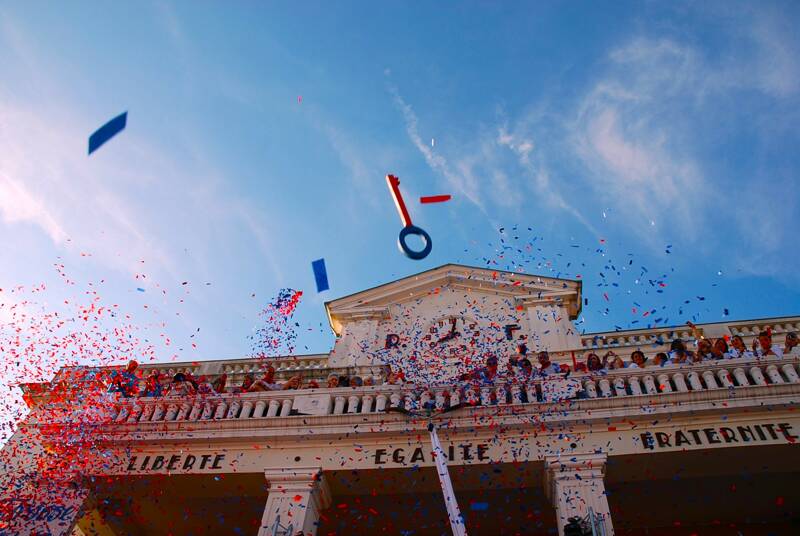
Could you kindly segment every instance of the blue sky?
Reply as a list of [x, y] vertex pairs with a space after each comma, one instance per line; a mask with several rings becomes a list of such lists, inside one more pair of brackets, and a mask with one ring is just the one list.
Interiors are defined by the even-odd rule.
[[[38, 299], [52, 306], [80, 296], [87, 283], [102, 281], [104, 300], [120, 304], [153, 342], [166, 332], [176, 343], [180, 360], [246, 356], [259, 310], [282, 286], [305, 290], [298, 313], [298, 352], [326, 352], [332, 343], [322, 302], [448, 262], [582, 278], [587, 302], [580, 326], [588, 331], [646, 327], [656, 319], [670, 324], [800, 314], [798, 181], [800, 129], [800, 6], [792, 2], [725, 2], [544, 2], [534, 3], [238, 2], [74, 2], [56, 9], [48, 2], [1, 2], [0, 16], [0, 288], [47, 284]], [[383, 178], [387, 172], [398, 175], [412, 218], [433, 237], [433, 253], [420, 263], [404, 258], [395, 246], [400, 223]], [[104, 122], [127, 109], [128, 129], [87, 158], [87, 137]], [[324, 256], [332, 290], [317, 295], [310, 262]], [[452, 194], [452, 202], [420, 206], [419, 195]], [[66, 285], [52, 266], [60, 262], [77, 285]]]

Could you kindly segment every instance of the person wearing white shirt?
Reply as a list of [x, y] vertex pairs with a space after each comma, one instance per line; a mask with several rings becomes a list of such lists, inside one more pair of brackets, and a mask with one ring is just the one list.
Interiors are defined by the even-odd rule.
[[777, 345], [772, 345], [772, 337], [770, 331], [760, 331], [757, 341], [754, 341], [754, 350], [757, 356], [763, 358], [781, 358], [783, 355], [783, 350]]
[[646, 367], [647, 358], [644, 353], [640, 350], [635, 350], [631, 355], [631, 362], [627, 364], [627, 368], [638, 369], [642, 369]]
[[537, 370], [537, 374], [544, 376], [561, 373], [561, 369], [559, 365], [550, 361], [549, 355], [547, 351], [542, 351], [538, 354], [537, 358], [539, 362], [539, 367]]
[[671, 344], [671, 349], [669, 353], [669, 358], [670, 364], [677, 365], [691, 364], [695, 353], [687, 351], [685, 345], [681, 339], [674, 339]]
[[746, 358], [754, 358], [755, 354], [747, 349], [742, 337], [739, 335], [734, 335], [731, 340], [731, 347], [728, 352], [731, 359]]

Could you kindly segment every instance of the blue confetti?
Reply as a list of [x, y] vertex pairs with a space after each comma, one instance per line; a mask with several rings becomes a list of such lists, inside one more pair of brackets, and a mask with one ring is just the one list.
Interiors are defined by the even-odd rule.
[[319, 259], [312, 262], [312, 268], [314, 272], [317, 290], [318, 293], [325, 291], [329, 289], [329, 285], [328, 280], [324, 259]]
[[475, 502], [470, 505], [472, 511], [487, 511], [488, 509], [488, 503], [484, 502]]
[[127, 111], [109, 121], [93, 133], [89, 138], [89, 143], [88, 154], [90, 155], [126, 127]]
[[140, 292], [145, 292], [145, 289], [140, 287], [136, 287], [138, 288], [136, 290]]

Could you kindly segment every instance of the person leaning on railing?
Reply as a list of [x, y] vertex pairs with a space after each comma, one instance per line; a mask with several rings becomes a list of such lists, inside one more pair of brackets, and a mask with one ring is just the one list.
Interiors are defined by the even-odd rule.
[[752, 351], [748, 350], [744, 342], [742, 337], [739, 335], [734, 335], [731, 339], [731, 347], [728, 351], [732, 358], [752, 358], [756, 356]]
[[604, 356], [603, 360], [606, 364], [606, 368], [610, 370], [616, 370], [625, 368], [625, 364], [622, 358], [612, 351], [608, 351]]
[[146, 379], [144, 388], [140, 393], [140, 397], [160, 397], [163, 393], [163, 389], [161, 381], [161, 374], [157, 369], [153, 369]]
[[[586, 355], [585, 367], [584, 367], [587, 372], [591, 374], [596, 373], [603, 373], [603, 374], [607, 372], [607, 359], [601, 360], [599, 356], [595, 352], [591, 352]], [[608, 355], [606, 353], [606, 358]]]
[[227, 376], [228, 374], [224, 373], [217, 377], [214, 381], [212, 385], [214, 393], [222, 394], [226, 392]]
[[684, 342], [680, 339], [674, 339], [671, 343], [671, 348], [669, 354], [670, 363], [674, 365], [681, 365], [687, 363], [691, 363], [694, 359], [694, 353], [686, 349]]
[[771, 329], [768, 329], [761, 331], [758, 336], [753, 342], [753, 351], [757, 357], [768, 357], [779, 358], [783, 356], [783, 349], [772, 343], [772, 334]]
[[664, 367], [670, 364], [668, 355], [664, 352], [658, 352], [654, 357], [654, 366]]
[[786, 333], [785, 340], [785, 344], [783, 350], [783, 354], [787, 354], [792, 353], [793, 350], [800, 345], [800, 339], [796, 332], [791, 331]]
[[138, 362], [134, 360], [130, 360], [125, 370], [120, 371], [116, 370], [111, 373], [111, 381], [108, 388], [109, 392], [118, 392], [124, 397], [132, 397], [137, 395], [138, 389], [139, 378], [136, 372], [138, 367]]
[[640, 350], [634, 350], [631, 355], [631, 362], [627, 364], [627, 368], [634, 368], [632, 369], [640, 368], [642, 369], [646, 367], [647, 358], [644, 353]]
[[293, 376], [283, 384], [280, 384], [275, 381], [275, 369], [270, 364], [266, 369], [262, 378], [254, 382], [250, 387], [246, 389], [246, 392], [257, 392], [294, 389], [299, 389], [303, 378], [299, 375]]
[[730, 357], [729, 347], [727, 341], [723, 338], [719, 338], [714, 341], [711, 350], [713, 360], [714, 359], [726, 359]]

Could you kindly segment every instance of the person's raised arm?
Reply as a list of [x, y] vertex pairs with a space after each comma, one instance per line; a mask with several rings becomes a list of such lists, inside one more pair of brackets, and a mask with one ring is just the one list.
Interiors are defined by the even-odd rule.
[[695, 339], [697, 341], [701, 340], [705, 338], [700, 332], [700, 331], [694, 323], [690, 321], [685, 322], [690, 328]]

